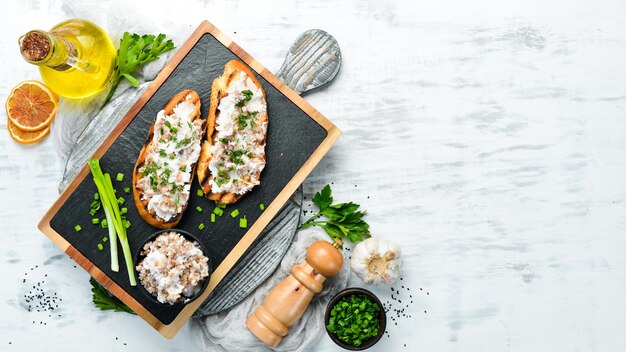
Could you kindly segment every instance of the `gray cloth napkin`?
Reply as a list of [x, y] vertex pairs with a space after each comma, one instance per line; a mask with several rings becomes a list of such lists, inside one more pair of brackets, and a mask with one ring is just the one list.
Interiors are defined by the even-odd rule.
[[289, 275], [292, 266], [304, 260], [307, 248], [314, 242], [318, 240], [329, 240], [326, 235], [310, 230], [296, 234], [295, 238], [277, 270], [256, 291], [230, 310], [200, 319], [194, 319], [190, 326], [190, 333], [201, 347], [208, 352], [217, 350], [234, 352], [253, 351], [299, 351], [311, 346], [324, 332], [324, 315], [326, 306], [333, 295], [346, 286], [350, 271], [347, 259], [340, 272], [334, 277], [328, 279], [324, 284], [324, 290], [315, 296], [301, 319], [289, 329], [289, 333], [276, 348], [269, 348], [248, 331], [245, 325], [245, 320], [262, 301], [271, 289], [280, 281]]

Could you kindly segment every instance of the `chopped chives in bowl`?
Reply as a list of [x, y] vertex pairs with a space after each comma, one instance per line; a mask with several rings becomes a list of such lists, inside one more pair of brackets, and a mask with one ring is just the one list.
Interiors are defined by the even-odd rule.
[[360, 288], [348, 288], [339, 292], [330, 301], [327, 306], [324, 319], [327, 331], [332, 340], [340, 346], [347, 349], [354, 350], [363, 350], [377, 343], [385, 330], [386, 324], [386, 319], [384, 309], [381, 302], [374, 294], [367, 290]]

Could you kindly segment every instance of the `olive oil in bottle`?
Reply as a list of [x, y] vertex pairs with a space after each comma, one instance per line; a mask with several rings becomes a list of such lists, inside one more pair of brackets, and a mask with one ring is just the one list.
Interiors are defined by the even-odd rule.
[[104, 90], [113, 77], [116, 51], [110, 39], [104, 30], [90, 22], [78, 19], [71, 19], [58, 24], [49, 31], [34, 30], [27, 33], [19, 39], [20, 48], [23, 58], [28, 62], [39, 66], [41, 77], [50, 88], [59, 95], [70, 98], [81, 98], [93, 95]]

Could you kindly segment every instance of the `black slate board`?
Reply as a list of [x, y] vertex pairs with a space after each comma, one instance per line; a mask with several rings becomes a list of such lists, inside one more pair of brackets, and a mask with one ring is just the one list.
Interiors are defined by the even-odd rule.
[[[205, 198], [195, 195], [198, 188], [197, 180], [193, 181], [189, 206], [178, 227], [197, 235], [208, 249], [213, 268], [218, 266], [248, 230], [239, 228], [239, 219], [230, 217], [230, 212], [235, 209], [247, 216], [249, 228], [261, 215], [259, 203], [268, 205], [277, 195], [326, 137], [327, 131], [260, 75], [256, 75], [266, 92], [269, 118], [266, 150], [267, 164], [261, 178], [261, 184], [235, 204], [227, 207], [223, 216], [214, 223], [209, 222], [214, 205]], [[126, 176], [122, 182], [112, 181], [118, 193], [126, 199], [127, 217], [133, 224], [128, 231], [132, 253], [156, 230], [141, 219], [135, 207], [132, 194], [124, 194], [123, 187], [131, 187], [133, 168], [141, 148], [146, 141], [149, 129], [156, 115], [173, 96], [184, 89], [194, 89], [201, 98], [203, 119], [208, 115], [209, 100], [212, 81], [222, 73], [224, 66], [228, 61], [240, 58], [210, 34], [204, 34], [102, 157], [101, 164], [104, 172], [109, 172], [113, 178], [120, 172]], [[74, 191], [49, 222], [52, 228], [164, 324], [170, 324], [181, 311], [182, 305], [169, 306], [155, 303], [138, 288], [129, 285], [120, 249], [120, 273], [111, 272], [108, 244], [102, 252], [96, 248], [108, 231], [97, 225], [92, 225], [89, 210], [96, 189], [91, 177], [87, 176]], [[78, 224], [84, 229], [78, 233], [73, 229]], [[197, 230], [200, 223], [205, 223], [205, 230]], [[202, 213], [195, 211], [196, 205], [204, 208]], [[104, 219], [102, 211], [96, 215]]]

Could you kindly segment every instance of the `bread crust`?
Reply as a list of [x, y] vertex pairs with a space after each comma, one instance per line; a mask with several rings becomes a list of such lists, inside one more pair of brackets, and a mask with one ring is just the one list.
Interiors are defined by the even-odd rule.
[[[266, 94], [260, 83], [253, 73], [243, 62], [237, 60], [233, 60], [225, 64], [224, 73], [213, 81], [211, 92], [209, 112], [205, 137], [200, 154], [197, 173], [200, 186], [207, 198], [218, 203], [231, 204], [239, 200], [245, 194], [237, 194], [228, 192], [212, 193], [210, 181], [214, 176], [210, 173], [209, 166], [212, 157], [210, 149], [215, 142], [217, 133], [215, 129], [216, 125], [216, 121], [219, 115], [218, 107], [221, 99], [227, 95], [227, 89], [238, 73], [243, 71], [261, 91], [263, 95], [263, 100], [266, 101]], [[256, 118], [262, 123], [268, 121], [268, 116], [267, 111]], [[262, 142], [264, 145], [266, 138], [266, 134]], [[265, 154], [261, 157], [265, 158]], [[261, 178], [259, 173], [258, 178]]]
[[[180, 220], [189, 203], [188, 201], [179, 213], [167, 222], [157, 216], [154, 210], [148, 211], [147, 207], [149, 200], [147, 199], [142, 200], [143, 191], [137, 187], [137, 183], [141, 177], [139, 170], [143, 165], [147, 156], [149, 148], [152, 143], [156, 118], [150, 129], [146, 142], [142, 148], [134, 168], [132, 182], [133, 180], [133, 196], [136, 207], [142, 219], [152, 226], [162, 229], [169, 229], [175, 227]], [[165, 105], [164, 110], [166, 115], [172, 115], [174, 107], [181, 102], [185, 101], [187, 96], [190, 95], [195, 107], [191, 117], [193, 122], [201, 117], [200, 109], [201, 105], [200, 99], [197, 93], [192, 90], [184, 90], [175, 96]], [[192, 164], [190, 182], [192, 182], [197, 164]], [[206, 127], [206, 121], [203, 121], [202, 127], [203, 131]]]

